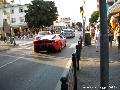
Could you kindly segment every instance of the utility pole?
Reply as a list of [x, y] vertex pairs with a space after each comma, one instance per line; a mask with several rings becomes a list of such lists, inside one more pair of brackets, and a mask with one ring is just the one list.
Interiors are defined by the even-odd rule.
[[83, 35], [82, 39], [83, 37], [84, 47], [85, 45], [85, 25], [86, 17], [84, 15], [84, 10], [85, 0], [83, 0], [83, 5], [84, 6], [80, 7], [80, 12], [82, 15], [83, 23], [82, 28], [83, 26], [83, 32], [82, 30]]
[[100, 86], [101, 90], [103, 90], [104, 87], [106, 89], [104, 90], [109, 90], [109, 46], [107, 28], [107, 17], [106, 4], [106, 0], [99, 0], [99, 4], [100, 14]]

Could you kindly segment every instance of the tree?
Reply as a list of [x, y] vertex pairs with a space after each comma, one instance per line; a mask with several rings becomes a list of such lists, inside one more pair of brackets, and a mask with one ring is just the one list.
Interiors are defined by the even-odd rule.
[[28, 5], [28, 10], [25, 11], [26, 15], [25, 16], [25, 22], [27, 23], [28, 27], [32, 28], [30, 27], [37, 28], [42, 28], [43, 30], [43, 27], [47, 27], [48, 26], [53, 25], [53, 21], [55, 21], [56, 20], [58, 15], [57, 8], [55, 5], [56, 4], [52, 1], [48, 1], [38, 0], [34, 0], [30, 2], [32, 3]]
[[81, 28], [82, 27], [82, 23], [81, 22], [77, 22], [76, 25]]
[[97, 21], [99, 17], [99, 11], [95, 11], [91, 14], [91, 18], [89, 18], [89, 22], [92, 23], [97, 22]]

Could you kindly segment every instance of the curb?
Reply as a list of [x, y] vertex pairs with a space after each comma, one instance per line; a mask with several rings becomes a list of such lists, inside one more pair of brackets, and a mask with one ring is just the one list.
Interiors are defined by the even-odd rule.
[[[68, 61], [66, 65], [64, 70], [60, 78], [62, 77], [63, 76], [65, 76], [69, 71], [70, 65], [71, 67], [72, 62], [71, 58], [69, 59], [68, 60]], [[61, 90], [61, 83], [60, 79], [59, 80], [54, 90]]]
[[[92, 61], [93, 60], [95, 62], [100, 62], [100, 60], [96, 60], [100, 58], [93, 58], [95, 59], [91, 58], [81, 58], [81, 60], [79, 60], [84, 62], [85, 61]], [[117, 61], [110, 60], [109, 58], [109, 63], [113, 63]], [[120, 63], [119, 60], [118, 63]]]

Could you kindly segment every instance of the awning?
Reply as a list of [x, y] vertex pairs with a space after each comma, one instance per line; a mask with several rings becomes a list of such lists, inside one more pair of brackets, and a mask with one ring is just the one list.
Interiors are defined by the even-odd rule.
[[13, 27], [21, 27], [19, 26], [23, 27], [21, 26], [27, 26], [27, 23], [18, 23], [20, 24], [12, 25], [10, 26]]
[[109, 6], [108, 15], [114, 15], [118, 13], [120, 13], [120, 0], [119, 0], [115, 3], [110, 7]]

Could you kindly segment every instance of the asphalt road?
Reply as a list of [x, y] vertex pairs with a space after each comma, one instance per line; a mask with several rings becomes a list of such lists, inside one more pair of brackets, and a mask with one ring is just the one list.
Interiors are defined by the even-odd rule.
[[32, 43], [27, 43], [20, 46], [16, 48], [11, 49], [7, 51], [0, 52], [0, 90], [44, 90], [54, 90], [58, 84], [58, 80], [59, 81], [61, 76], [65, 69], [65, 67], [73, 52], [77, 43], [79, 37], [79, 33], [77, 32], [76, 31], [76, 36], [75, 38], [67, 39], [67, 47], [63, 48], [64, 49], [60, 52], [54, 53], [35, 53], [33, 52]]

